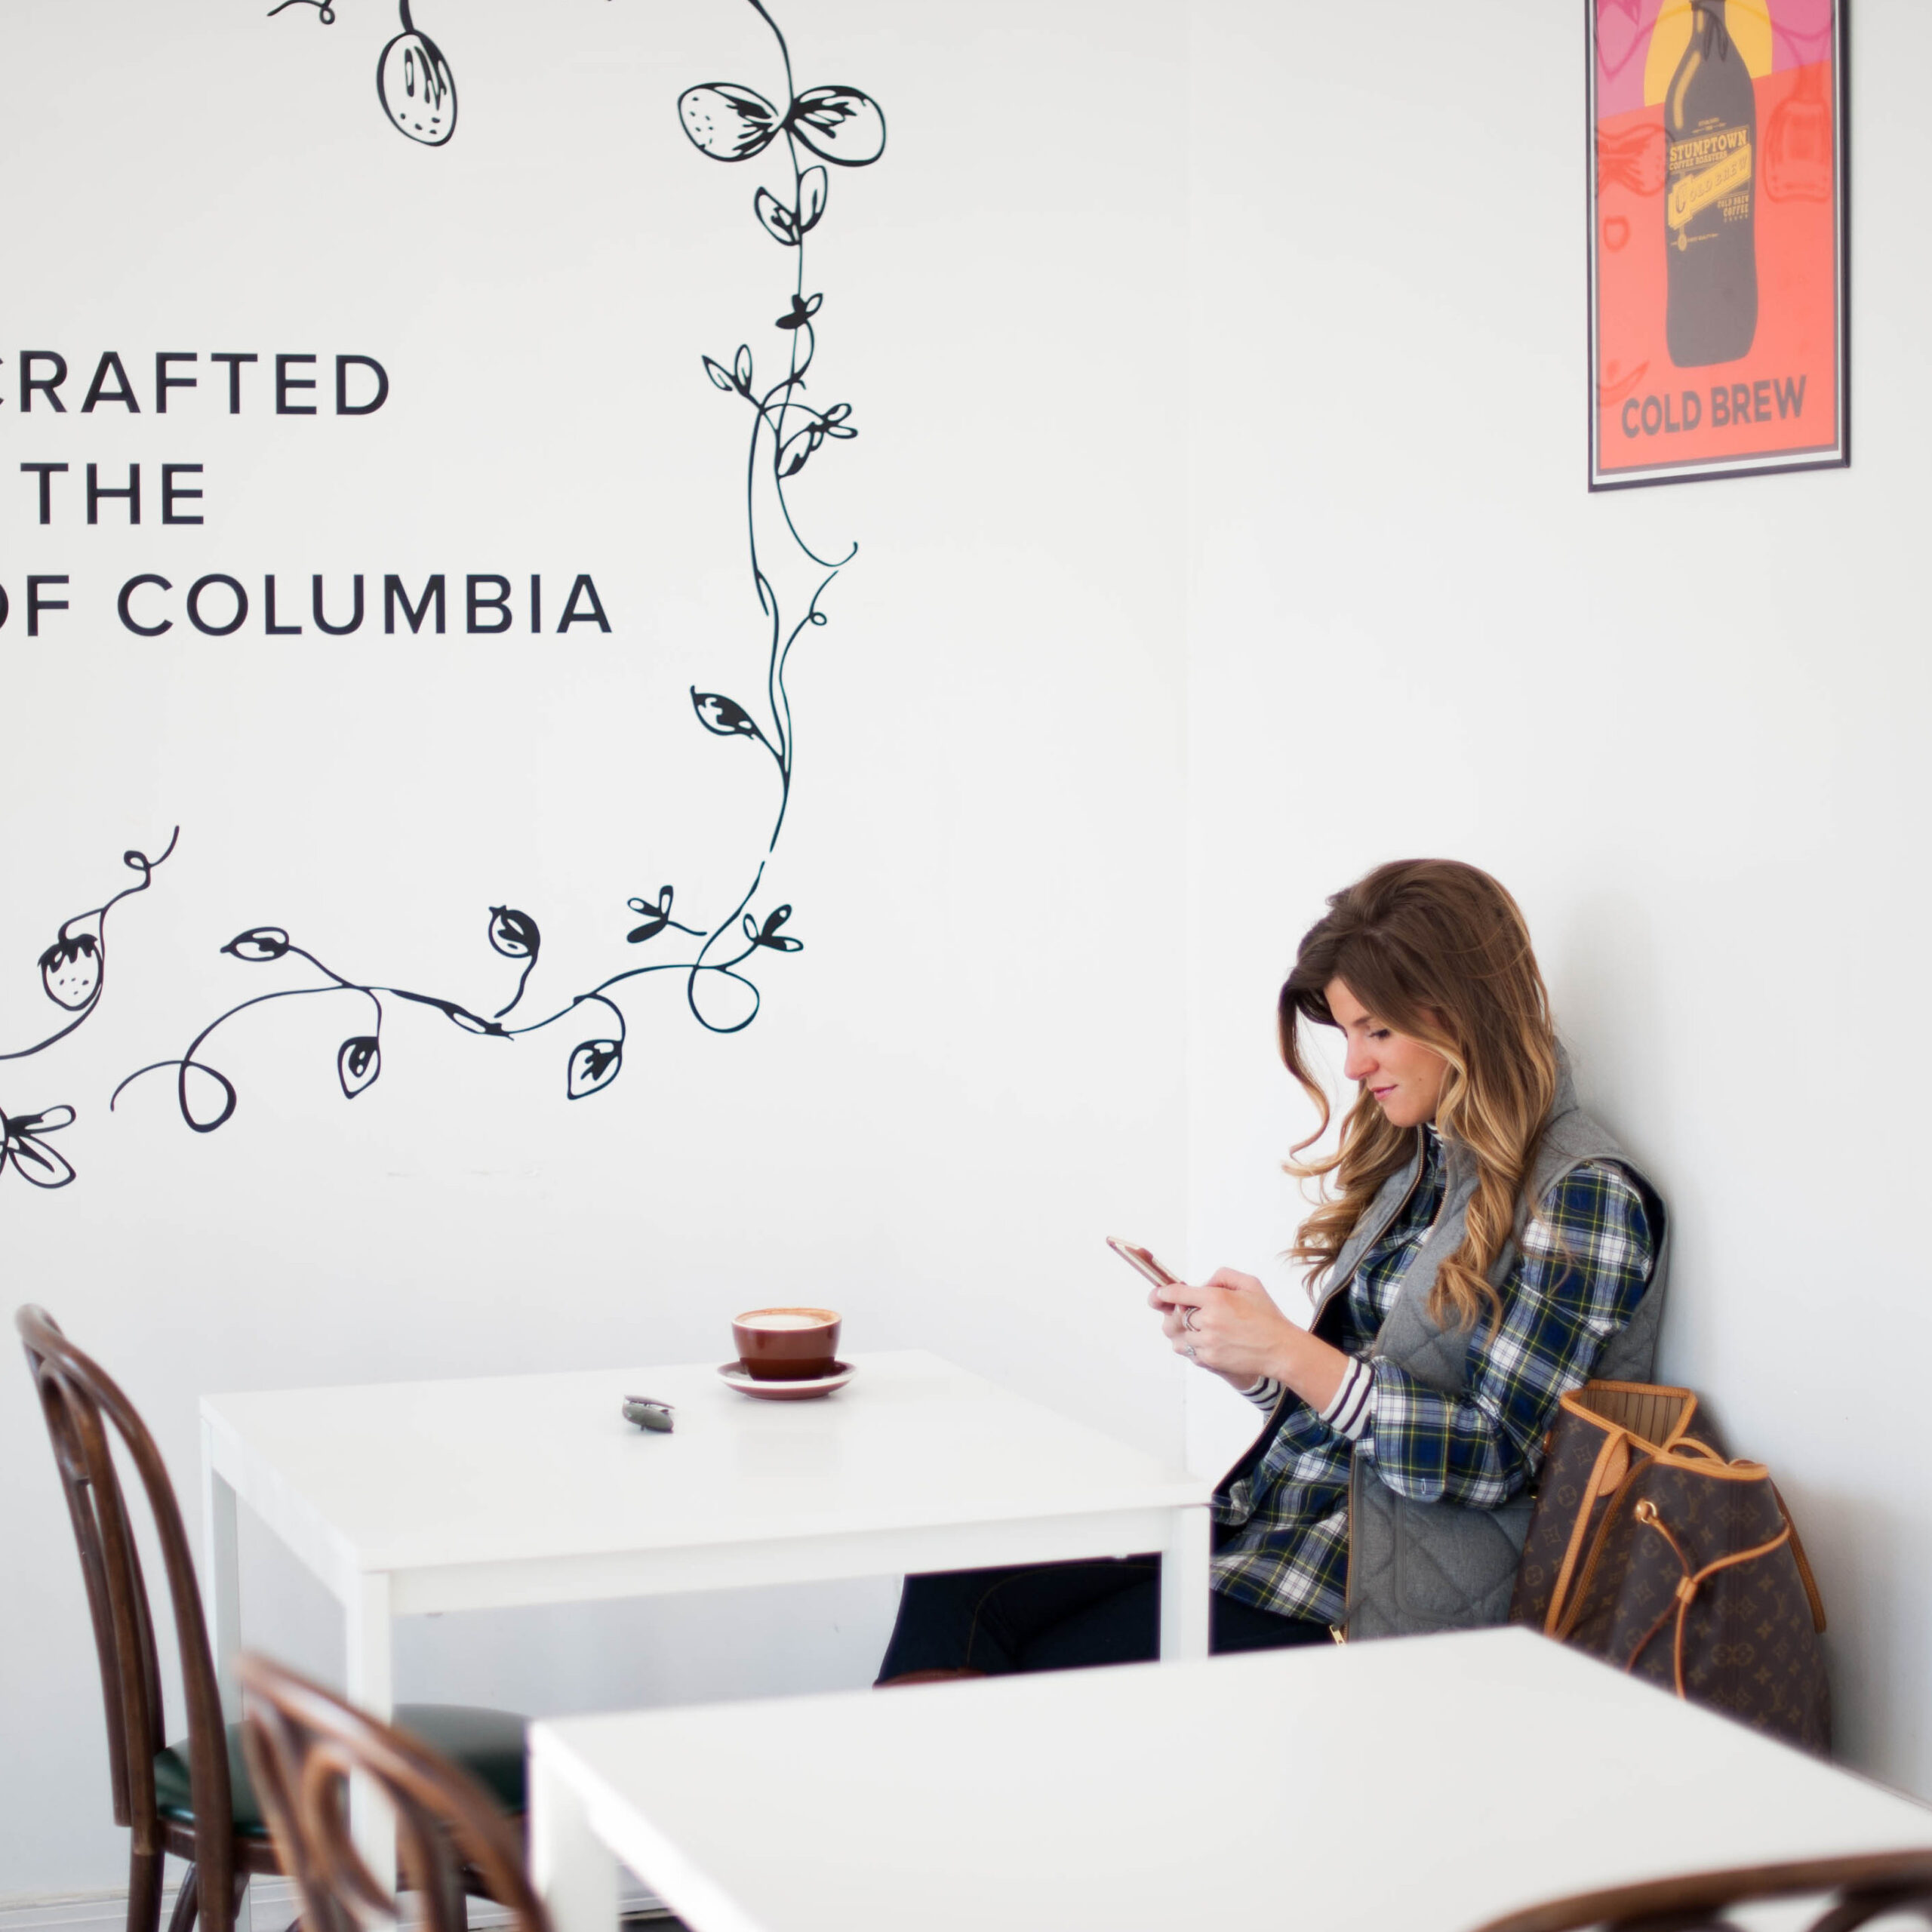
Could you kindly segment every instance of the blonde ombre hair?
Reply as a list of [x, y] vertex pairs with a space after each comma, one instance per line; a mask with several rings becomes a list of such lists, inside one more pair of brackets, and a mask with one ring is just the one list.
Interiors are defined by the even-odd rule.
[[[1515, 1231], [1519, 1199], [1557, 1091], [1558, 1051], [1546, 989], [1520, 908], [1500, 883], [1476, 867], [1449, 860], [1414, 860], [1384, 864], [1328, 900], [1329, 911], [1304, 937], [1278, 1002], [1280, 1047], [1284, 1065], [1318, 1106], [1321, 1124], [1292, 1151], [1297, 1158], [1323, 1137], [1332, 1118], [1329, 1098], [1305, 1060], [1300, 1030], [1309, 1023], [1336, 1025], [1325, 990], [1337, 978], [1380, 1023], [1427, 1045], [1448, 1063], [1435, 1119], [1438, 1132], [1472, 1153], [1478, 1174], [1460, 1247], [1439, 1265], [1426, 1306], [1438, 1324], [1471, 1328], [1481, 1314], [1500, 1320], [1502, 1300], [1487, 1276]], [[1337, 1150], [1328, 1156], [1284, 1163], [1289, 1174], [1321, 1183], [1323, 1198], [1300, 1229], [1290, 1256], [1316, 1275], [1331, 1267], [1380, 1187], [1414, 1155], [1416, 1131], [1392, 1125], [1365, 1088], [1347, 1112]]]

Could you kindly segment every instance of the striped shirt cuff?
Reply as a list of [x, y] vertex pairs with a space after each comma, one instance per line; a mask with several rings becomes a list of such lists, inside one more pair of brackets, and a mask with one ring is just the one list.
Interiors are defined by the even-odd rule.
[[[1318, 1414], [1318, 1420], [1350, 1441], [1358, 1441], [1374, 1419], [1375, 1382], [1371, 1367], [1365, 1358], [1351, 1358], [1336, 1395], [1329, 1404]], [[1272, 1411], [1281, 1398], [1284, 1385], [1276, 1378], [1265, 1376], [1238, 1392], [1260, 1408]]]
[[1364, 1358], [1351, 1358], [1340, 1384], [1331, 1402], [1319, 1413], [1318, 1419], [1336, 1432], [1352, 1442], [1359, 1440], [1374, 1418], [1375, 1378], [1370, 1363]]

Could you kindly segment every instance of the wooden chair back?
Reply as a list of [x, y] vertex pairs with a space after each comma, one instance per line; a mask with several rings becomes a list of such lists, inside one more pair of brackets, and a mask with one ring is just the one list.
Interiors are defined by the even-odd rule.
[[[1732, 1918], [1733, 1912], [1763, 1903], [1778, 1905], [1777, 1924], [1792, 1932], [1851, 1932], [1884, 1920], [1888, 1932], [1914, 1918], [1932, 1927], [1932, 1850], [1921, 1849], [1719, 1870], [1647, 1882], [1554, 1900], [1489, 1921], [1476, 1932], [1744, 1932], [1755, 1921]], [[1804, 1917], [1794, 1917], [1789, 1908], [1809, 1899]]]
[[373, 1782], [395, 1814], [400, 1878], [413, 1892], [412, 1911], [430, 1932], [465, 1932], [465, 1889], [479, 1889], [509, 1911], [518, 1932], [551, 1932], [548, 1917], [528, 1878], [520, 1835], [492, 1794], [466, 1772], [412, 1737], [363, 1713], [325, 1689], [256, 1654], [245, 1654], [239, 1662], [245, 1697], [244, 1751], [281, 1865], [298, 1888], [303, 1932], [355, 1932], [400, 1917], [396, 1898], [371, 1872], [350, 1838], [347, 1780], [359, 1774]]
[[27, 1304], [15, 1316], [50, 1436], [75, 1533], [94, 1629], [106, 1712], [115, 1818], [131, 1829], [134, 1853], [157, 1857], [166, 1849], [156, 1802], [154, 1758], [168, 1742], [154, 1623], [142, 1565], [112, 1443], [117, 1435], [140, 1485], [162, 1558], [175, 1630], [187, 1717], [197, 1870], [204, 1932], [231, 1932], [235, 1883], [232, 1799], [223, 1719], [191, 1549], [165, 1464], [144, 1421], [115, 1381], [69, 1340], [44, 1309]]

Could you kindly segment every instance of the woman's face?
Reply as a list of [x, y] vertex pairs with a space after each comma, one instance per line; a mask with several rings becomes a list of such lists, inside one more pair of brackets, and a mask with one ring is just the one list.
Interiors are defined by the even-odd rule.
[[1441, 1055], [1416, 1038], [1392, 1032], [1361, 1003], [1339, 977], [1328, 983], [1324, 992], [1330, 1011], [1346, 1041], [1344, 1075], [1366, 1088], [1381, 1106], [1386, 1118], [1397, 1127], [1411, 1128], [1433, 1120], [1448, 1064]]

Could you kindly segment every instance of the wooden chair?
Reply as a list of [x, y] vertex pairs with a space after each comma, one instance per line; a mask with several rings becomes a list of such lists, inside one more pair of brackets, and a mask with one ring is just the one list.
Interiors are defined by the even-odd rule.
[[[1918, 1850], [1734, 1869], [1647, 1882], [1554, 1900], [1489, 1921], [1475, 1932], [1747, 1932], [1751, 1921], [1729, 1916], [1737, 1909], [1775, 1902], [1782, 1906], [1810, 1897], [1815, 1915], [1802, 1921], [1807, 1932], [1850, 1932], [1896, 1914], [1932, 1925], [1932, 1851]], [[1781, 1927], [1797, 1924], [1786, 1911], [1778, 1917]]]
[[549, 1919], [528, 1878], [520, 1839], [488, 1790], [445, 1758], [272, 1661], [251, 1653], [239, 1662], [247, 1706], [242, 1735], [248, 1761], [281, 1863], [297, 1886], [303, 1932], [362, 1932], [365, 1924], [394, 1923], [400, 1915], [396, 1899], [370, 1872], [349, 1835], [348, 1777], [358, 1773], [372, 1780], [396, 1816], [398, 1866], [429, 1932], [466, 1932], [465, 1889], [481, 1890], [509, 1910], [518, 1932], [549, 1932]]
[[[115, 1819], [131, 1830], [127, 1932], [157, 1932], [167, 1854], [191, 1861], [177, 1899], [169, 1932], [191, 1932], [198, 1916], [205, 1932], [230, 1932], [248, 1877], [281, 1870], [242, 1753], [240, 1725], [225, 1726], [191, 1550], [165, 1463], [142, 1419], [114, 1380], [69, 1340], [45, 1310], [26, 1305], [15, 1315], [51, 1437], [76, 1539], [96, 1641], [106, 1712]], [[491, 1791], [504, 1812], [522, 1813], [524, 1721], [508, 1713], [450, 1706], [402, 1706], [398, 1722], [463, 1764]], [[152, 1613], [112, 1443], [117, 1435], [137, 1477], [160, 1551], [176, 1631], [187, 1721], [187, 1738], [168, 1743]]]

